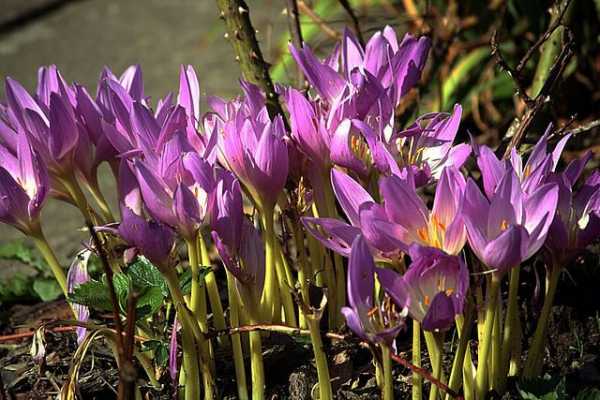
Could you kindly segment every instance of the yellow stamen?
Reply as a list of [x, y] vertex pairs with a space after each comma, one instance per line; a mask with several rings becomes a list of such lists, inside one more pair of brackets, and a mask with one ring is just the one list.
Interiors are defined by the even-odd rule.
[[420, 239], [424, 242], [429, 242], [429, 236], [428, 232], [427, 227], [422, 227], [417, 230], [417, 234]]
[[445, 294], [446, 292], [446, 296], [450, 297], [454, 292], [454, 289], [452, 288], [448, 288], [447, 290], [446, 288]]
[[508, 229], [509, 225], [507, 220], [505, 219], [503, 219], [500, 225], [501, 232], [502, 231], [506, 231], [504, 230]]
[[430, 302], [430, 297], [427, 295], [425, 295], [424, 300], [425, 305], [429, 306]]

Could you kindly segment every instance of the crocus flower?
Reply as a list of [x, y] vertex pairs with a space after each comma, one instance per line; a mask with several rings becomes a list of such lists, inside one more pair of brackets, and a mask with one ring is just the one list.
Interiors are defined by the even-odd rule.
[[492, 150], [486, 146], [476, 146], [475, 151], [477, 158], [477, 163], [482, 175], [483, 186], [487, 197], [491, 198], [508, 165], [512, 167], [519, 179], [524, 192], [528, 194], [544, 183], [546, 178], [555, 171], [564, 148], [571, 135], [567, 134], [559, 141], [552, 152], [547, 152], [548, 140], [552, 126], [550, 125], [544, 134], [535, 145], [524, 166], [522, 158], [515, 149], [512, 149], [510, 157], [508, 161], [504, 161], [497, 158]]
[[350, 224], [331, 218], [303, 218], [303, 222], [308, 231], [327, 247], [345, 256], [349, 254], [350, 245], [356, 236], [361, 233], [371, 247], [375, 258], [381, 261], [394, 261], [414, 243], [438, 248], [449, 254], [458, 254], [462, 249], [466, 241], [466, 231], [460, 210], [465, 186], [465, 179], [455, 167], [446, 167], [442, 173], [437, 187], [432, 211], [428, 209], [425, 203], [417, 193], [411, 179], [405, 181], [394, 175], [380, 179], [380, 191], [383, 198], [383, 204], [376, 203], [367, 191], [357, 182], [346, 174], [336, 170], [332, 170], [332, 184], [336, 197]]
[[387, 27], [381, 32], [377, 32], [369, 41], [364, 50], [350, 31], [346, 29], [342, 42], [342, 70], [340, 74], [336, 69], [339, 65], [337, 58], [337, 50], [324, 62], [319, 61], [306, 44], [300, 50], [290, 45], [292, 55], [302, 70], [307, 79], [321, 97], [331, 104], [340, 99], [347, 82], [354, 80], [353, 74], [357, 71], [363, 75], [369, 74], [382, 84], [384, 88], [390, 92], [390, 97], [396, 106], [399, 102], [400, 98], [405, 94], [417, 83], [425, 63], [430, 46], [430, 40], [424, 37], [417, 39], [408, 33], [399, 44], [393, 28]]
[[[460, 211], [465, 185], [465, 180], [462, 174], [454, 167], [445, 167], [441, 174], [440, 180], [436, 188], [433, 209], [429, 211], [424, 201], [419, 197], [410, 181], [406, 181], [394, 176], [382, 178], [380, 182], [380, 190], [383, 198], [387, 219], [395, 224], [394, 231], [398, 233], [398, 240], [408, 245], [415, 243], [440, 249], [449, 254], [458, 254], [462, 249], [466, 241], [466, 232]], [[377, 225], [380, 218], [372, 220], [373, 224]], [[382, 230], [388, 229], [383, 225]]]
[[[73, 293], [77, 286], [78, 286], [89, 281], [90, 279], [87, 266], [91, 255], [91, 250], [87, 249], [84, 249], [77, 254], [68, 271], [67, 278], [67, 287], [68, 293]], [[89, 311], [88, 307], [77, 303], [72, 303], [71, 305], [78, 321], [87, 322], [89, 317]], [[84, 327], [77, 327], [76, 332], [79, 345], [85, 337], [87, 329]]]
[[587, 153], [582, 159], [571, 162], [564, 172], [551, 176], [548, 180], [557, 184], [559, 197], [556, 215], [550, 227], [547, 240], [545, 245], [555, 263], [564, 263], [582, 250], [600, 236], [600, 172], [594, 171], [587, 179], [577, 192], [573, 188], [585, 165], [591, 157], [591, 153]]
[[341, 311], [345, 317], [348, 327], [356, 334], [363, 339], [375, 343], [381, 343], [391, 346], [396, 336], [403, 327], [407, 311], [404, 305], [400, 305], [400, 310], [385, 299], [381, 304], [374, 299], [374, 279], [376, 267], [367, 244], [363, 237], [359, 236], [353, 241], [348, 267], [348, 275], [347, 288], [349, 307], [342, 307]]
[[411, 246], [409, 253], [412, 261], [407, 271], [403, 276], [389, 269], [378, 269], [377, 273], [380, 283], [384, 289], [397, 305], [407, 306], [409, 315], [422, 324], [423, 329], [430, 331], [446, 330], [453, 324], [455, 317], [463, 312], [465, 298], [469, 284], [468, 270], [463, 260], [460, 256], [449, 255], [438, 249], [416, 245]]
[[216, 210], [212, 220], [212, 237], [219, 254], [225, 266], [235, 278], [237, 288], [243, 302], [250, 312], [257, 312], [258, 303], [263, 291], [265, 271], [265, 261], [264, 244], [258, 230], [244, 217], [241, 190], [238, 181], [230, 176], [225, 176], [218, 184], [216, 192]]
[[12, 225], [27, 235], [35, 234], [40, 230], [39, 223], [40, 212], [49, 190], [49, 179], [44, 165], [39, 158], [38, 154], [33, 151], [25, 135], [18, 135], [16, 157], [5, 147], [0, 144], [0, 158], [2, 162], [0, 166], [0, 222]]
[[175, 263], [172, 254], [175, 243], [175, 236], [173, 230], [165, 225], [151, 220], [147, 220], [141, 215], [135, 213], [127, 207], [121, 207], [122, 220], [119, 224], [116, 233], [129, 245], [136, 248], [140, 253], [148, 258], [157, 268], [162, 269], [171, 268]]
[[74, 161], [74, 154], [79, 138], [79, 129], [76, 123], [74, 112], [67, 96], [54, 92], [50, 93], [48, 106], [39, 103], [16, 81], [7, 77], [6, 82], [6, 97], [8, 108], [8, 114], [13, 124], [14, 131], [27, 136], [32, 146], [36, 148], [40, 157], [44, 162], [51, 173], [59, 176], [69, 173], [73, 169]]
[[396, 165], [390, 164], [390, 170], [395, 174], [405, 178], [409, 170], [415, 175], [416, 186], [423, 186], [432, 179], [438, 180], [445, 166], [452, 166], [459, 168], [464, 164], [471, 151], [471, 147], [466, 144], [453, 145], [460, 123], [463, 108], [457, 104], [454, 108], [452, 114], [442, 113], [432, 113], [421, 116], [410, 126], [405, 130], [391, 137], [386, 148], [390, 153], [392, 158], [396, 161]]
[[285, 131], [282, 118], [278, 116], [271, 120], [268, 115], [263, 96], [254, 85], [247, 84], [245, 89], [246, 95], [242, 104], [236, 105], [237, 109], [235, 113], [229, 120], [223, 121], [219, 136], [220, 159], [222, 164], [235, 174], [254, 199], [264, 208], [273, 207], [285, 184], [288, 174], [288, 153], [284, 139]]
[[555, 215], [558, 198], [558, 189], [556, 184], [550, 183], [540, 186], [527, 197], [522, 189], [519, 178], [513, 169], [509, 167], [501, 178], [495, 191], [490, 200], [485, 197], [474, 182], [470, 178], [466, 185], [463, 203], [463, 215], [466, 227], [469, 244], [479, 259], [489, 268], [495, 270], [497, 274], [502, 274], [526, 260], [536, 253], [544, 243], [551, 223]]
[[291, 135], [294, 141], [302, 152], [307, 155], [312, 162], [322, 170], [324, 170], [330, 165], [330, 134], [327, 127], [326, 117], [320, 108], [318, 103], [309, 101], [301, 92], [293, 88], [287, 88], [283, 95], [290, 115]]
[[144, 202], [151, 215], [156, 219], [175, 228], [186, 240], [193, 240], [196, 236], [198, 230], [204, 221], [210, 207], [212, 193], [216, 185], [214, 168], [193, 151], [179, 156], [179, 160], [175, 160], [166, 168], [163, 175], [155, 172], [145, 162], [138, 160], [134, 161], [136, 175]]

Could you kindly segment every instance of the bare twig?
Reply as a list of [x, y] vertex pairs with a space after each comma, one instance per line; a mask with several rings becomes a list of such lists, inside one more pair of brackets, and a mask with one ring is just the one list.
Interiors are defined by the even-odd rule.
[[[299, 17], [297, 0], [286, 0], [287, 17], [288, 21], [288, 26], [290, 33], [291, 39], [294, 46], [299, 49], [303, 47], [303, 39], [301, 27]], [[304, 81], [304, 77], [301, 68], [297, 65], [297, 84], [299, 88], [303, 86]]]
[[300, 11], [301, 12], [306, 15], [315, 22], [324, 33], [333, 39], [336, 40], [340, 39], [341, 36], [340, 33], [327, 24], [320, 16], [315, 13], [313, 9], [306, 4], [303, 0], [299, 0], [297, 4]]
[[534, 47], [538, 48], [548, 41], [558, 28], [562, 27], [565, 34], [564, 42], [557, 57], [553, 57], [553, 51], [558, 51], [558, 44], [553, 41], [548, 49], [551, 53], [546, 54], [546, 46], [542, 56], [543, 60], [537, 68], [533, 81], [533, 93], [531, 98], [527, 93], [522, 72], [527, 62], [531, 57], [534, 49], [530, 49], [519, 62], [516, 69], [512, 69], [504, 59], [500, 51], [497, 41], [497, 34], [495, 30], [491, 37], [490, 45], [497, 64], [502, 69], [506, 71], [517, 87], [517, 93], [524, 101], [526, 108], [522, 117], [515, 119], [509, 128], [501, 147], [506, 146], [504, 150], [504, 158], [509, 157], [512, 149], [518, 147], [524, 137], [527, 130], [537, 114], [550, 99], [550, 94], [555, 84], [562, 74], [573, 53], [572, 49], [573, 37], [571, 31], [562, 22], [571, 0], [566, 0], [562, 8], [557, 4], [558, 9], [545, 33], [535, 42]]
[[269, 69], [270, 65], [265, 61], [256, 37], [256, 33], [251, 22], [249, 8], [244, 0], [216, 0], [220, 12], [220, 16], [225, 22], [227, 31], [226, 35], [233, 47], [236, 55], [236, 59], [239, 63], [244, 79], [255, 84], [259, 85], [266, 95], [266, 102], [270, 117], [273, 117], [278, 114], [282, 117], [287, 128], [288, 126], [287, 121], [270, 76]]
[[135, 345], [135, 332], [136, 310], [138, 295], [133, 289], [129, 294], [127, 305], [127, 312], [126, 316], [127, 328], [124, 340], [124, 361], [120, 366], [120, 376], [121, 378], [119, 386], [118, 397], [121, 399], [129, 399], [134, 397], [135, 389], [136, 371], [133, 364], [133, 360]]
[[426, 369], [416, 366], [411, 363], [406, 359], [398, 355], [392, 353], [391, 356], [392, 360], [420, 375], [434, 384], [453, 398], [458, 400], [462, 400], [464, 398], [450, 388], [440, 380], [432, 376]]
[[[307, 329], [302, 329], [285, 325], [271, 324], [258, 324], [254, 325], [249, 325], [209, 332], [206, 336], [209, 338], [226, 335], [230, 335], [255, 331], [275, 332], [295, 336], [309, 336], [311, 332]], [[462, 399], [462, 396], [460, 396], [441, 381], [433, 377], [427, 370], [414, 365], [401, 356], [392, 354], [391, 357], [394, 361], [415, 372], [436, 385], [452, 397], [458, 399]], [[333, 332], [327, 332], [323, 335], [331, 340], [344, 341], [350, 341], [356, 338], [353, 336], [340, 334]], [[362, 341], [358, 345], [367, 348], [371, 348], [369, 343]]]
[[[123, 336], [123, 328], [120, 316], [119, 307], [119, 303], [114, 284], [114, 275], [104, 248], [98, 235], [92, 223], [88, 222], [88, 228], [91, 235], [93, 244], [98, 254], [105, 272], [107, 280], [112, 306], [113, 315], [117, 334], [116, 336], [117, 348], [119, 363], [122, 367], [127, 364]], [[128, 398], [123, 396], [128, 393], [121, 393], [126, 391], [125, 387], [129, 386], [123, 368], [120, 369], [119, 396], [119, 400], [124, 400]]]
[[355, 33], [358, 39], [360, 44], [364, 47], [365, 43], [361, 30], [359, 21], [352, 7], [347, 0], [339, 0], [340, 5], [341, 5], [349, 16], [351, 18]]
[[507, 73], [510, 78], [514, 81], [517, 86], [517, 94], [522, 98], [526, 105], [530, 106], [533, 104], [533, 100], [528, 96], [525, 85], [522, 78], [521, 74], [511, 68], [502, 55], [500, 51], [499, 46], [497, 40], [497, 30], [494, 30], [490, 39], [491, 54], [495, 59], [498, 66]]
[[549, 95], [554, 85], [562, 74], [573, 53], [572, 48], [573, 39], [570, 30], [565, 29], [567, 36], [567, 40], [562, 49], [557, 59], [551, 68], [547, 78], [539, 93], [535, 98], [532, 105], [529, 105], [524, 115], [520, 120], [514, 134], [509, 143], [504, 153], [504, 158], [510, 157], [511, 148], [516, 148], [522, 141], [528, 128], [533, 121], [536, 115], [547, 101], [549, 101]]
[[534, 53], [542, 44], [546, 42], [558, 27], [561, 26], [564, 16], [572, 0], [566, 0], [565, 4], [562, 8], [559, 14], [557, 19], [552, 23], [541, 37], [528, 49], [526, 53], [520, 61], [515, 69], [516, 74], [520, 74], [525, 67], [527, 63]]

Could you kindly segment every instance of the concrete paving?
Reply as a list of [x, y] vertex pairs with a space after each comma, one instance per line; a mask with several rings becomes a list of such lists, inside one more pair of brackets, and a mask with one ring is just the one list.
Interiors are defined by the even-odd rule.
[[[224, 29], [214, 0], [67, 0], [58, 5], [52, 3], [49, 11], [0, 34], [0, 78], [13, 77], [30, 89], [35, 89], [38, 66], [56, 63], [67, 80], [82, 83], [94, 91], [97, 79], [104, 64], [118, 74], [131, 64], [142, 64], [147, 94], [154, 99], [178, 88], [179, 64], [191, 64], [196, 67], [203, 94], [231, 97], [238, 93], [239, 70], [230, 45], [223, 37]], [[77, 210], [63, 203], [50, 200], [43, 212], [44, 226], [50, 241], [58, 250], [60, 258], [65, 261], [74, 252], [85, 235], [77, 230], [82, 222]], [[274, 43], [286, 29], [285, 16], [281, 13], [284, 2], [277, 0], [249, 0], [255, 25], [259, 31], [262, 47], [267, 57], [273, 54]], [[1, 0], [3, 12], [0, 25], [34, 9], [46, 6], [57, 0]], [[0, 242], [21, 237], [20, 233], [13, 228], [0, 224]], [[103, 173], [103, 180], [108, 192], [113, 192], [114, 183], [108, 173]], [[5, 88], [0, 84], [0, 99]]]

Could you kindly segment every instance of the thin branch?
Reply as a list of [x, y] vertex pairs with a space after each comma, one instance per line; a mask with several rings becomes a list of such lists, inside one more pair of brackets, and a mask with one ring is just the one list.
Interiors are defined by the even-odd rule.
[[341, 5], [349, 16], [351, 18], [355, 33], [358, 39], [360, 44], [364, 47], [365, 43], [361, 30], [359, 20], [356, 15], [352, 7], [347, 0], [339, 0], [340, 5]]
[[[120, 318], [119, 303], [114, 284], [114, 276], [102, 243], [92, 223], [88, 222], [88, 228], [91, 235], [93, 244], [98, 254], [106, 276], [111, 300], [113, 316], [115, 320], [117, 349], [119, 361], [119, 365], [123, 366], [128, 363], [126, 356], [123, 337], [123, 326]], [[119, 375], [119, 400], [126, 399], [127, 389], [130, 385], [128, 382], [123, 368], [121, 368]]]
[[441, 381], [434, 377], [425, 369], [414, 365], [404, 358], [398, 355], [392, 353], [391, 356], [392, 360], [416, 373], [420, 375], [434, 384], [453, 398], [458, 400], [462, 400], [464, 398], [461, 396]]
[[[311, 332], [307, 329], [302, 329], [283, 325], [273, 324], [257, 324], [255, 325], [249, 325], [209, 332], [205, 337], [210, 338], [226, 335], [230, 335], [255, 331], [259, 331], [280, 333], [295, 336], [309, 336]], [[462, 396], [460, 396], [441, 381], [433, 377], [427, 370], [414, 365], [401, 356], [392, 354], [391, 359], [398, 363], [420, 375], [425, 379], [430, 381], [451, 396], [451, 397], [462, 400]], [[334, 332], [327, 332], [323, 335], [331, 340], [344, 341], [349, 341], [355, 339], [355, 336], [339, 334]], [[359, 346], [370, 349], [370, 345], [368, 342], [360, 341]]]
[[547, 78], [542, 87], [538, 95], [535, 97], [533, 105], [528, 107], [526, 112], [519, 122], [517, 128], [504, 153], [504, 158], [510, 157], [511, 148], [516, 148], [522, 141], [528, 128], [533, 121], [536, 115], [547, 101], [549, 101], [549, 95], [554, 85], [562, 74], [573, 53], [572, 49], [573, 39], [571, 31], [565, 28], [565, 33], [567, 33], [567, 40], [562, 49], [557, 59], [551, 68]]
[[273, 117], [278, 114], [283, 118], [286, 127], [289, 127], [269, 72], [270, 65], [265, 61], [256, 37], [256, 32], [251, 22], [249, 8], [244, 0], [215, 0], [220, 11], [220, 16], [225, 22], [227, 31], [226, 36], [232, 45], [241, 69], [244, 79], [255, 84], [259, 85], [266, 95], [266, 102], [269, 115]]
[[510, 78], [514, 81], [517, 86], [517, 94], [522, 98], [526, 105], [530, 106], [533, 104], [533, 100], [528, 96], [525, 85], [522, 78], [521, 74], [511, 68], [509, 64], [505, 60], [499, 48], [497, 40], [497, 30], [494, 30], [491, 36], [490, 41], [491, 53], [494, 57], [497, 64], [501, 69], [507, 73]]
[[564, 16], [572, 0], [566, 0], [565, 4], [559, 14], [557, 19], [552, 23], [541, 37], [528, 49], [526, 53], [520, 61], [515, 69], [516, 74], [520, 74], [525, 67], [527, 63], [534, 53], [541, 45], [547, 41], [557, 28], [561, 26]]
[[[291, 40], [294, 46], [298, 49], [302, 48], [303, 44], [303, 39], [301, 26], [299, 16], [297, 0], [286, 0], [286, 6], [288, 23], [288, 27], [290, 32]], [[297, 84], [299, 88], [303, 86], [304, 78], [301, 67], [297, 66]]]
[[335, 40], [339, 40], [341, 37], [340, 33], [338, 32], [330, 26], [306, 4], [303, 0], [299, 0], [297, 4], [300, 11], [314, 21], [324, 33], [330, 37]]

